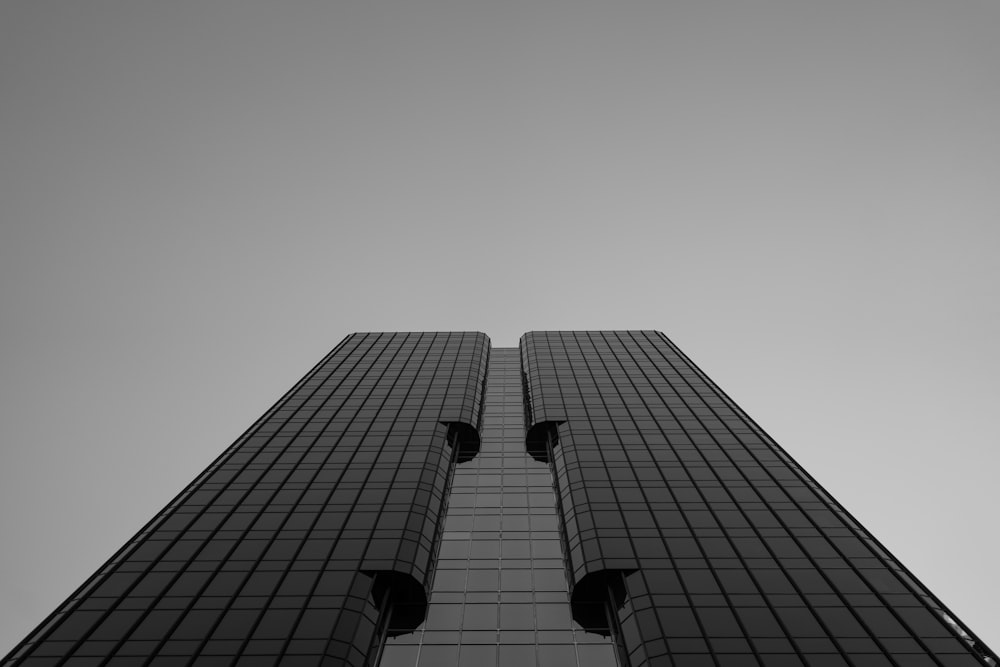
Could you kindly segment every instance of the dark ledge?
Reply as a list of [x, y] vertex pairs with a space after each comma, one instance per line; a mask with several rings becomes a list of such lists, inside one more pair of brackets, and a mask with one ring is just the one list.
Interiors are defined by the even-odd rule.
[[440, 422], [448, 427], [448, 432], [447, 436], [448, 442], [457, 444], [458, 449], [457, 454], [457, 462], [462, 463], [474, 459], [480, 450], [480, 436], [477, 429], [469, 424], [461, 422]]
[[531, 426], [526, 435], [526, 452], [536, 460], [545, 463], [549, 463], [548, 448], [548, 440], [550, 437], [554, 447], [558, 442], [558, 425], [564, 423], [564, 421], [542, 421]]
[[609, 610], [619, 611], [626, 601], [624, 577], [636, 570], [607, 569], [589, 573], [574, 585], [571, 598], [573, 620], [582, 626], [585, 630], [605, 636], [611, 635], [610, 624], [617, 620], [609, 618]]
[[415, 630], [426, 618], [428, 599], [424, 587], [411, 575], [393, 571], [380, 570], [366, 572], [374, 580], [372, 594], [375, 600], [382, 600], [388, 591], [391, 613], [388, 625], [388, 636], [398, 636]]

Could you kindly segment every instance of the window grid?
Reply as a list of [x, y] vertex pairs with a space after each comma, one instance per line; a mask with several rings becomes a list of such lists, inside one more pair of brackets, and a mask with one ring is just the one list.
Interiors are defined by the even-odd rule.
[[453, 453], [446, 442], [447, 422], [478, 423], [489, 340], [482, 334], [428, 333], [424, 334], [356, 334], [348, 338], [310, 372], [38, 630], [11, 655], [11, 663], [30, 665], [209, 665], [250, 664], [317, 665], [326, 657], [361, 665], [379, 618], [372, 594], [374, 572], [393, 571], [412, 579], [417, 590], [428, 581]]
[[568, 601], [567, 584], [551, 475], [546, 465], [532, 460], [524, 451], [524, 402], [518, 349], [495, 349], [491, 351], [482, 427], [482, 449], [475, 460], [457, 465], [451, 487], [427, 621], [414, 633], [388, 640], [379, 667], [424, 667], [446, 665], [485, 667], [608, 667], [616, 664], [615, 650], [607, 638], [583, 630], [572, 621]]
[[947, 610], [840, 505], [665, 336], [657, 332], [535, 332], [524, 335], [519, 349], [490, 349], [486, 335], [473, 333], [370, 333], [349, 335], [10, 654], [3, 664], [36, 667], [126, 666], [368, 665], [383, 644], [379, 667], [470, 665], [477, 667], [573, 667], [665, 665], [676, 667], [969, 667], [996, 664], [996, 657], [953, 620]]
[[556, 424], [551, 454], [565, 522], [571, 574], [578, 589], [585, 590], [588, 575], [620, 576], [629, 594], [619, 615], [633, 666], [669, 657], [675, 664], [738, 665], [866, 664], [877, 665], [984, 665], [930, 608], [905, 571], [838, 506], [661, 335], [654, 332], [530, 332], [521, 341], [531, 424]]

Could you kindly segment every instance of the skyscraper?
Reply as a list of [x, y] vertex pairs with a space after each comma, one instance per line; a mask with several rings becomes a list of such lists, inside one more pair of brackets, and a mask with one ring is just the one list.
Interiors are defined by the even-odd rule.
[[527, 333], [517, 348], [493, 348], [481, 333], [370, 333], [348, 336], [6, 658], [3, 665], [332, 665], [524, 667], [673, 666], [957, 667], [996, 664], [996, 657], [971, 634], [863, 528], [662, 334], [647, 331]]

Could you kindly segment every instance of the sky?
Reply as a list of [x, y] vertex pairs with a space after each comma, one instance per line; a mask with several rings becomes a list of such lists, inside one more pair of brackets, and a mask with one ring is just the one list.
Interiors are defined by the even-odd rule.
[[664, 331], [995, 651], [1000, 649], [997, 497], [1000, 309], [1000, 5], [990, 0], [710, 0], [658, 2], [428, 0], [344, 2], [9, 0], [0, 4], [0, 536], [0, 655], [21, 639], [346, 334], [370, 330], [483, 330], [497, 346], [513, 346], [527, 330], [648, 328]]

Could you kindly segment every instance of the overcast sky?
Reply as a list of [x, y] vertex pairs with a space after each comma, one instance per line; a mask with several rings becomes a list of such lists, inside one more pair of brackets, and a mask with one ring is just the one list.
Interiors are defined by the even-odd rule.
[[12, 647], [340, 339], [355, 330], [483, 330], [500, 346], [513, 346], [528, 329], [653, 328], [666, 332], [994, 650], [1000, 649], [997, 414], [1000, 395], [1000, 5], [992, 0], [683, 1], [493, 0], [340, 2], [7, 0], [0, 6], [0, 655]]

